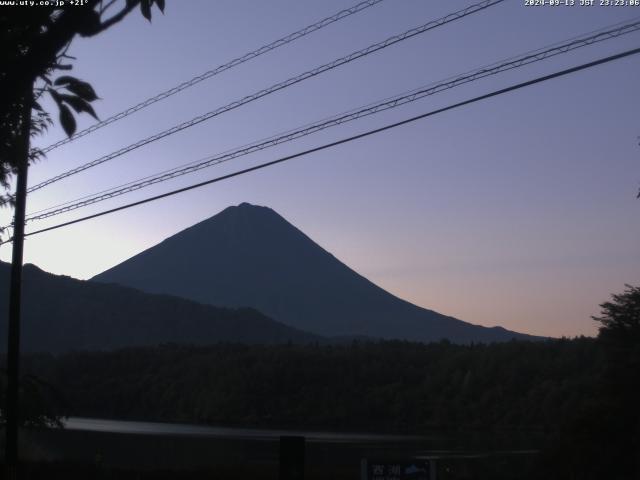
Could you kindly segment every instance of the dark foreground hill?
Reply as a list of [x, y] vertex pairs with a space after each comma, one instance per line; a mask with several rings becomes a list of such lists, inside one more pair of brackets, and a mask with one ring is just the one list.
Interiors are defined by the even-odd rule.
[[244, 203], [235, 207], [230, 207], [210, 218], [176, 234], [157, 245], [96, 276], [93, 280], [130, 286], [147, 292], [169, 294], [212, 305], [232, 307], [252, 307], [292, 327], [326, 336], [361, 336], [418, 341], [432, 341], [446, 338], [455, 342], [485, 342], [535, 338], [498, 327], [488, 328], [464, 322], [412, 304], [392, 295], [349, 268], [271, 209]]
[[[319, 337], [296, 330], [272, 320], [255, 310], [247, 308], [239, 309], [219, 308], [165, 295], [155, 295], [116, 285], [108, 285], [49, 274], [32, 265], [26, 265], [24, 273], [22, 333], [22, 346], [25, 351], [62, 352], [72, 350], [100, 350], [132, 346], [155, 345], [169, 342], [205, 345], [220, 342], [262, 343], [266, 344], [317, 341]], [[2, 297], [0, 316], [0, 351], [6, 351], [7, 305], [9, 278], [9, 265], [0, 261], [0, 293]]]

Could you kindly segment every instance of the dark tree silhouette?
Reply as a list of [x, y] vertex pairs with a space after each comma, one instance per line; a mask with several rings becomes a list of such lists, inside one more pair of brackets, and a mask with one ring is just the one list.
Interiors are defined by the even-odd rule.
[[[156, 4], [160, 10], [164, 11], [164, 0], [83, 0], [82, 5], [72, 5], [68, 2], [53, 2], [49, 5], [10, 5], [0, 10], [0, 119], [0, 188], [7, 191], [11, 175], [16, 175], [15, 222], [9, 310], [8, 349], [6, 403], [2, 409], [6, 416], [6, 460], [10, 479], [15, 471], [18, 457], [17, 446], [17, 424], [27, 419], [18, 417], [19, 376], [19, 330], [20, 318], [23, 227], [25, 209], [27, 168], [29, 163], [42, 156], [42, 152], [30, 148], [30, 137], [45, 131], [52, 122], [50, 116], [38, 102], [42, 95], [49, 94], [57, 105], [60, 122], [67, 135], [75, 133], [76, 123], [72, 110], [78, 113], [85, 112], [97, 118], [91, 103], [98, 98], [90, 84], [69, 75], [60, 76], [53, 80], [53, 76], [60, 71], [70, 70], [72, 66], [64, 62], [72, 58], [65, 54], [76, 35], [87, 37], [95, 36], [121, 21], [138, 6], [145, 17], [150, 21], [152, 5]], [[34, 389], [25, 389], [31, 382], [21, 385], [24, 393], [22, 404], [30, 404], [24, 400], [30, 393], [33, 400]], [[15, 202], [13, 196], [0, 194], [0, 206]], [[21, 412], [29, 412], [24, 407]]]
[[[31, 112], [30, 136], [40, 134], [52, 123], [49, 112], [44, 111], [38, 101], [45, 94], [49, 94], [58, 106], [60, 123], [69, 137], [75, 132], [76, 124], [73, 113], [87, 113], [97, 118], [91, 102], [98, 98], [90, 84], [69, 75], [60, 76], [54, 79], [55, 74], [72, 68], [68, 61], [74, 59], [67, 55], [68, 47], [75, 36], [92, 37], [106, 30], [119, 22], [135, 9], [139, 7], [144, 17], [151, 21], [151, 10], [154, 3], [163, 12], [165, 0], [87, 0], [82, 6], [65, 6], [7, 7], [0, 9], [0, 99], [0, 187], [7, 190], [11, 176], [15, 174], [19, 163], [23, 161], [24, 129], [27, 112]], [[12, 195], [0, 195], [0, 206], [12, 202]], [[42, 156], [41, 152], [32, 149], [29, 154], [30, 162]]]
[[[612, 301], [601, 304], [602, 312], [602, 317], [592, 317], [601, 324], [599, 331], [599, 339], [607, 346], [612, 349], [622, 349], [631, 351], [640, 347], [640, 287], [634, 287], [630, 285], [626, 285], [625, 293], [612, 295]], [[627, 358], [631, 359], [632, 355]]]
[[601, 317], [592, 317], [600, 323], [598, 342], [605, 353], [605, 362], [601, 384], [602, 417], [608, 422], [607, 448], [615, 460], [614, 474], [609, 478], [636, 478], [640, 471], [640, 389], [638, 383], [640, 368], [640, 288], [627, 285], [624, 293], [612, 295], [612, 301], [601, 304]]
[[[30, 136], [41, 133], [52, 123], [48, 112], [43, 109], [38, 101], [43, 94], [49, 94], [58, 107], [60, 123], [68, 136], [72, 136], [76, 128], [76, 123], [72, 110], [78, 113], [85, 112], [97, 118], [91, 102], [97, 99], [97, 95], [89, 83], [68, 75], [61, 76], [52, 81], [53, 75], [61, 70], [70, 70], [72, 65], [62, 63], [72, 58], [65, 54], [75, 36], [93, 37], [119, 22], [138, 6], [147, 19], [151, 20], [151, 7], [156, 3], [162, 12], [165, 0], [83, 0], [81, 5], [68, 2], [48, 2], [44, 5], [8, 5], [0, 11], [0, 172], [0, 188], [8, 190], [10, 177], [16, 175], [16, 197], [0, 194], [0, 207], [9, 203], [15, 204], [11, 280], [9, 306], [6, 401], [2, 409], [6, 418], [6, 435], [5, 458], [8, 478], [16, 478], [18, 462], [18, 425], [26, 420], [20, 413], [28, 412], [26, 395], [20, 400], [19, 362], [20, 356], [19, 336], [24, 229], [28, 164], [44, 154], [30, 148]], [[33, 395], [37, 390], [25, 391], [29, 383], [23, 383], [22, 390]], [[22, 410], [17, 407], [20, 403], [24, 404]]]
[[604, 374], [604, 384], [609, 401], [619, 408], [619, 416], [627, 415], [630, 428], [635, 428], [635, 439], [637, 443], [640, 432], [640, 416], [637, 409], [640, 404], [640, 390], [638, 386], [638, 377], [640, 370], [640, 288], [626, 285], [625, 293], [612, 295], [612, 301], [601, 304], [602, 312], [602, 317], [593, 317], [600, 325], [598, 340], [601, 344], [606, 355], [606, 366]]
[[[63, 427], [62, 418], [66, 416], [66, 403], [60, 391], [51, 384], [32, 374], [22, 375], [20, 382], [20, 402], [21, 406], [19, 423], [24, 426], [41, 427]], [[6, 422], [4, 415], [6, 409], [6, 390], [7, 386], [6, 369], [1, 369], [0, 374], [0, 426]]]

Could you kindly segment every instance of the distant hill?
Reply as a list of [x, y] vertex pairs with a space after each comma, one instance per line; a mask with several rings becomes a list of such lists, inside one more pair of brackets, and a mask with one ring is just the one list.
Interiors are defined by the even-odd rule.
[[[319, 337], [299, 331], [272, 320], [255, 310], [247, 308], [239, 309], [220, 308], [166, 295], [156, 295], [117, 285], [108, 285], [49, 274], [32, 265], [26, 265], [24, 272], [22, 334], [22, 348], [26, 351], [63, 352], [73, 350], [102, 350], [131, 346], [154, 345], [167, 342], [201, 345], [209, 345], [220, 342], [262, 343], [266, 344], [285, 343], [289, 341], [306, 343], [319, 340]], [[10, 267], [7, 263], [0, 262], [0, 294], [2, 298], [0, 317], [0, 351], [6, 351], [7, 304]]]
[[170, 294], [208, 304], [231, 307], [252, 307], [290, 326], [324, 336], [361, 336], [419, 341], [435, 341], [446, 338], [454, 342], [486, 342], [536, 338], [506, 330], [500, 327], [489, 328], [471, 324], [412, 304], [392, 295], [349, 268], [270, 208], [243, 203], [226, 209], [217, 215], [184, 230], [93, 278], [96, 282], [121, 284], [152, 293]]

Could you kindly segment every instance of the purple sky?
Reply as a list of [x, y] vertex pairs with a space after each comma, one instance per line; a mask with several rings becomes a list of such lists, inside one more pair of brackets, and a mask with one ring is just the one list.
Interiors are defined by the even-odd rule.
[[[24, 259], [54, 273], [87, 279], [182, 229], [243, 201], [270, 206], [346, 264], [389, 291], [412, 302], [470, 322], [542, 335], [594, 335], [597, 326], [590, 318], [611, 293], [622, 292], [625, 283], [640, 285], [640, 200], [634, 199], [640, 185], [640, 92], [640, 55], [455, 110], [385, 133], [209, 187], [28, 239]], [[510, 1], [422, 35], [228, 113], [29, 196], [30, 212], [210, 155], [608, 25], [640, 16], [639, 7], [526, 7], [523, 0]], [[70, 52], [77, 57], [73, 74], [92, 83], [102, 100], [95, 105], [101, 119], [159, 92], [355, 3], [335, 0], [307, 1], [167, 1], [166, 16], [156, 15], [149, 25], [138, 12], [99, 38], [75, 41]], [[221, 75], [55, 151], [30, 171], [30, 185], [282, 80], [473, 3], [461, 1], [390, 0]], [[28, 226], [29, 231], [226, 173], [414, 115], [540, 75], [639, 46], [640, 32], [451, 90], [398, 109], [352, 123], [95, 206]], [[47, 145], [64, 136], [56, 126], [38, 144]], [[10, 259], [10, 247], [2, 246], [0, 258]], [[80, 120], [81, 127], [92, 124], [89, 116]], [[0, 219], [6, 224], [10, 213], [4, 210]]]

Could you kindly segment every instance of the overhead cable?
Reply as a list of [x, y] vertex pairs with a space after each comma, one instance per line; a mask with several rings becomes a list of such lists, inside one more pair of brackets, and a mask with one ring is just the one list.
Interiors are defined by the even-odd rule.
[[62, 139], [42, 149], [42, 153], [47, 153], [78, 138], [82, 137], [124, 118], [157, 102], [165, 99], [223, 72], [301, 38], [338, 21], [360, 12], [385, 0], [366, 0], [299, 30], [221, 65], [167, 90], [162, 92], [139, 103], [77, 132], [73, 136]]
[[485, 0], [458, 11], [391, 37], [328, 63], [276, 84], [216, 109], [134, 143], [102, 157], [77, 167], [30, 187], [27, 191], [30, 193], [66, 178], [111, 160], [143, 146], [193, 126], [268, 95], [368, 55], [428, 31], [478, 12], [500, 3], [505, 0]]
[[[438, 109], [391, 124], [307, 150], [225, 175], [131, 203], [76, 219], [27, 233], [25, 237], [31, 236], [61, 228], [120, 211], [182, 193], [268, 167], [323, 150], [363, 138], [451, 110], [546, 81], [617, 60], [626, 57], [640, 53], [640, 48], [637, 48], [603, 58], [520, 83]], [[2, 243], [12, 242], [12, 238]]]
[[428, 96], [474, 81], [537, 62], [590, 45], [640, 30], [640, 20], [586, 37], [575, 39], [551, 48], [542, 49], [515, 57], [502, 63], [494, 63], [489, 66], [435, 83], [410, 92], [386, 99], [383, 101], [304, 126], [267, 139], [252, 143], [233, 150], [207, 157], [197, 161], [100, 192], [35, 212], [28, 216], [26, 221], [40, 220], [64, 213], [125, 194], [234, 159], [315, 133], [322, 130], [407, 104]]

